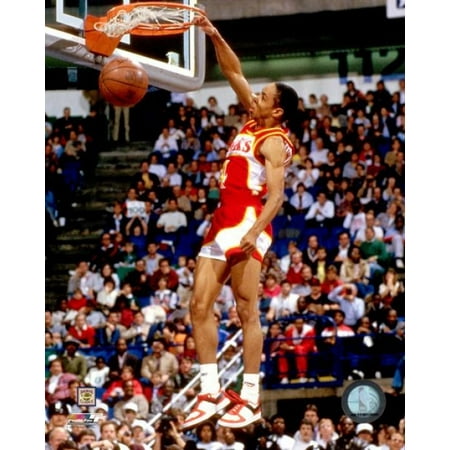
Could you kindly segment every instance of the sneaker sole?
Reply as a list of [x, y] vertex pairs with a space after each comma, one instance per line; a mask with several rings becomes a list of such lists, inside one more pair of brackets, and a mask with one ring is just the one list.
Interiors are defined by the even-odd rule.
[[199, 414], [199, 415], [188, 422], [183, 423], [182, 429], [189, 429], [194, 427], [206, 421], [217, 414], [223, 409], [227, 407], [231, 402], [228, 398], [224, 396], [222, 400], [216, 405], [215, 411], [208, 413]]
[[224, 427], [233, 428], [241, 428], [246, 426], [260, 419], [261, 419], [261, 413], [260, 411], [256, 413], [252, 416], [252, 417], [244, 421], [227, 421], [222, 418], [218, 420], [217, 424]]

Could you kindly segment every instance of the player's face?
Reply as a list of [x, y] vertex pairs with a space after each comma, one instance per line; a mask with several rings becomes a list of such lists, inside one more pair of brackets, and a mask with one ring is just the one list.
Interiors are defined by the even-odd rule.
[[271, 116], [273, 111], [277, 104], [277, 91], [275, 83], [270, 83], [263, 88], [261, 92], [254, 97], [254, 105], [249, 110], [251, 117], [256, 119], [261, 118], [267, 118]]

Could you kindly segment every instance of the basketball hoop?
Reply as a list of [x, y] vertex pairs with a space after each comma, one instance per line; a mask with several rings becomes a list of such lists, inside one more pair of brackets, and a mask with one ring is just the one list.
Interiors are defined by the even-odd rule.
[[133, 35], [146, 36], [164, 36], [185, 33], [193, 24], [193, 20], [196, 15], [205, 15], [202, 9], [187, 5], [170, 2], [135, 2], [137, 3], [119, 5], [110, 9], [105, 17], [98, 17], [87, 15], [84, 23], [86, 47], [90, 51], [105, 56], [110, 56], [114, 51], [123, 35], [128, 33]]

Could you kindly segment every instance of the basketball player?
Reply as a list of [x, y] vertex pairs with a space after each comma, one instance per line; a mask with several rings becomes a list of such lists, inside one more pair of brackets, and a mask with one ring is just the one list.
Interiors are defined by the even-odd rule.
[[[271, 244], [271, 222], [281, 207], [284, 196], [284, 178], [285, 168], [291, 160], [293, 148], [284, 125], [297, 111], [298, 96], [292, 88], [281, 83], [271, 83], [264, 87], [261, 93], [255, 95], [243, 75], [239, 59], [207, 17], [199, 17], [194, 20], [212, 40], [220, 68], [251, 117], [229, 147], [221, 172], [220, 181], [220, 203], [213, 216], [212, 225], [199, 252], [190, 307], [195, 342], [200, 364], [201, 380], [201, 390], [196, 404], [184, 423], [184, 428], [190, 428], [210, 418], [220, 411], [226, 411], [217, 423], [223, 427], [240, 428], [258, 420], [261, 416], [259, 377], [263, 338], [260, 325], [257, 301], [257, 291], [263, 257]], [[213, 310], [214, 303], [223, 284], [230, 278], [243, 331], [243, 360], [244, 364], [243, 385], [239, 395], [231, 391], [224, 393], [219, 384], [216, 356], [218, 336]]]

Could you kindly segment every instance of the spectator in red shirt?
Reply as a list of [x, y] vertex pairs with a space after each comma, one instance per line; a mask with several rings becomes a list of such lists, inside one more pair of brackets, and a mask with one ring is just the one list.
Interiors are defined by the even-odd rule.
[[158, 269], [154, 271], [154, 272], [150, 279], [150, 285], [153, 291], [155, 291], [159, 288], [158, 283], [160, 278], [165, 277], [167, 278], [167, 288], [173, 291], [176, 291], [179, 282], [179, 278], [177, 273], [175, 269], [171, 267], [169, 258], [161, 258], [158, 263]]
[[68, 334], [72, 336], [76, 339], [81, 342], [80, 347], [85, 348], [93, 347], [95, 344], [95, 339], [96, 333], [95, 329], [91, 326], [87, 324], [86, 318], [86, 314], [79, 312], [75, 318], [74, 325], [69, 328]]
[[68, 299], [68, 303], [67, 304], [68, 308], [72, 310], [79, 311], [80, 309], [85, 307], [87, 303], [87, 299], [83, 294], [81, 289], [80, 288], [76, 288], [72, 296]]

